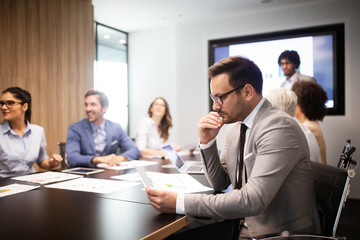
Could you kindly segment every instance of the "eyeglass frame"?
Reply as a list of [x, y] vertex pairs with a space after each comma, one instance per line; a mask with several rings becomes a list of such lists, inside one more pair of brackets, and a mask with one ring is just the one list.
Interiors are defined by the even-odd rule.
[[0, 107], [1, 109], [4, 105], [9, 109], [11, 108], [17, 103], [22, 105], [24, 103], [20, 101], [20, 102], [18, 101], [8, 100], [6, 101], [0, 101]]
[[212, 100], [220, 105], [224, 104], [223, 103], [223, 102], [222, 98], [226, 96], [239, 89], [240, 89], [244, 88], [246, 84], [244, 84], [240, 85], [240, 86], [233, 89], [219, 96], [215, 96], [210, 93], [210, 96]]

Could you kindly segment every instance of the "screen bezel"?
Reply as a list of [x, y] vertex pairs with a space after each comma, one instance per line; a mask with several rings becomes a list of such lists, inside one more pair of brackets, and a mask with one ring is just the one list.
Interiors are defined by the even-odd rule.
[[[258, 42], [264, 41], [285, 39], [290, 38], [310, 36], [329, 35], [333, 35], [333, 61], [334, 59], [333, 68], [333, 85], [334, 107], [330, 108], [327, 108], [327, 115], [345, 115], [345, 58], [344, 23], [312, 27], [282, 31], [251, 35], [227, 38], [211, 40], [208, 41], [209, 67], [213, 65], [215, 60], [214, 49], [217, 47], [227, 46], [235, 44]], [[212, 101], [209, 96], [209, 108], [212, 109]], [[210, 85], [210, 78], [209, 80], [209, 87]]]

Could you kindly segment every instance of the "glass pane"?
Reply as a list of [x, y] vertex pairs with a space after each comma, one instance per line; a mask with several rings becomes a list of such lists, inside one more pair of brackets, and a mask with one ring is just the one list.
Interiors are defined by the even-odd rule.
[[105, 93], [109, 100], [109, 107], [105, 115], [105, 118], [120, 124], [125, 131], [128, 132], [128, 112], [129, 114], [128, 105], [128, 64], [127, 47], [128, 35], [122, 31], [107, 27], [96, 23], [97, 31], [97, 37], [96, 58], [94, 69], [95, 69], [94, 80], [94, 88]]

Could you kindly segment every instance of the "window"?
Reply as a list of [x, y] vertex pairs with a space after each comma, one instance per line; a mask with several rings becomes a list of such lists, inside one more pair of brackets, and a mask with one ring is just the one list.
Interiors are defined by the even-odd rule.
[[99, 23], [95, 22], [95, 38], [96, 44], [94, 70], [94, 88], [105, 93], [109, 100], [109, 107], [106, 113], [105, 117], [110, 120], [119, 123], [127, 133], [129, 128], [128, 89], [128, 35], [127, 33]]

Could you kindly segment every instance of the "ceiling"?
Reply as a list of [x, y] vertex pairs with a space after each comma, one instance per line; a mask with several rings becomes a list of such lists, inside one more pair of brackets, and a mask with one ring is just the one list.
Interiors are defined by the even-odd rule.
[[223, 18], [227, 18], [259, 12], [282, 8], [284, 9], [296, 7], [300, 5], [304, 5], [331, 0], [92, 0], [94, 7], [94, 13], [95, 21], [121, 30], [126, 32], [130, 32], [169, 26], [173, 26], [179, 23], [186, 23], [215, 20]]

